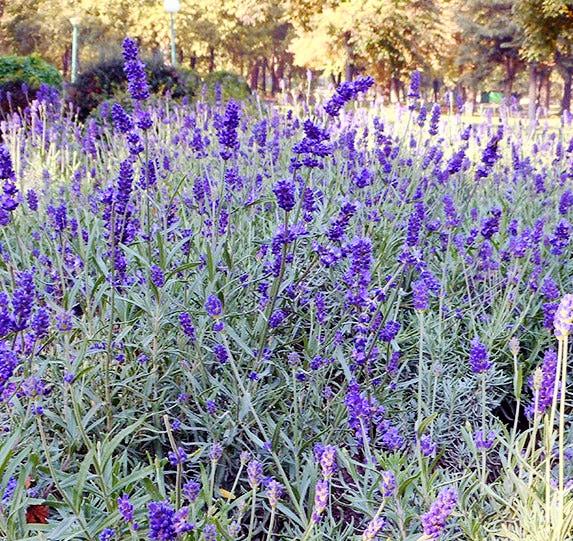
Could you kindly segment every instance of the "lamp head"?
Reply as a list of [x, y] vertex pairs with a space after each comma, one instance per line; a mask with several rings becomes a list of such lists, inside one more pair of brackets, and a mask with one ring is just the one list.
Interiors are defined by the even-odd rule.
[[167, 13], [177, 13], [180, 9], [180, 1], [178, 0], [164, 0], [164, 8]]

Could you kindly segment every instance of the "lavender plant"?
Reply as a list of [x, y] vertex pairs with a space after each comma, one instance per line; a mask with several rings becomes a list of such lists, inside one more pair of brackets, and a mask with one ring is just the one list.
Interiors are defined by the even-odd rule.
[[128, 38], [124, 45], [125, 72], [133, 107], [112, 103], [101, 109], [101, 118], [82, 126], [66, 107], [48, 107], [38, 98], [27, 111], [2, 122], [0, 156], [0, 385], [3, 438], [0, 444], [0, 534], [6, 539], [171, 540], [466, 539], [569, 539], [572, 534], [570, 414], [567, 363], [571, 323], [571, 178], [573, 151], [569, 126], [530, 133], [504, 116], [469, 125], [462, 116], [443, 117], [438, 104], [420, 104], [419, 74], [413, 74], [408, 107], [389, 111], [375, 99], [371, 77], [343, 84], [322, 103], [284, 109], [230, 101], [178, 103], [150, 98], [136, 43]]

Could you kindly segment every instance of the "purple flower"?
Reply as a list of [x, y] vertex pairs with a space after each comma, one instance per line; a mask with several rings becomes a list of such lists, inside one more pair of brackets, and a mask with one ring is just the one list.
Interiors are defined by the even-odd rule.
[[195, 341], [196, 334], [194, 325], [193, 324], [189, 313], [184, 312], [180, 314], [179, 319], [180, 324], [183, 331], [186, 336], [193, 342]]
[[568, 336], [571, 332], [573, 321], [573, 294], [567, 294], [563, 296], [555, 314], [554, 321], [554, 327], [555, 335], [558, 339], [562, 339]]
[[551, 254], [556, 255], [562, 255], [569, 243], [571, 234], [573, 228], [569, 222], [565, 220], [561, 220], [557, 225], [554, 230], [553, 235], [549, 240], [551, 246], [550, 250]]
[[209, 453], [209, 457], [212, 462], [218, 462], [222, 456], [223, 450], [223, 448], [221, 444], [217, 442], [214, 442], [211, 447]]
[[216, 541], [217, 539], [217, 530], [215, 526], [211, 524], [207, 524], [203, 529], [203, 535], [204, 541]]
[[431, 506], [429, 511], [421, 517], [424, 534], [429, 538], [434, 540], [439, 538], [445, 528], [446, 522], [457, 504], [458, 497], [457, 492], [454, 488], [448, 487], [440, 491], [436, 500]]
[[374, 517], [368, 524], [365, 530], [362, 535], [362, 541], [376, 541], [380, 532], [384, 527], [386, 523], [385, 519], [380, 517]]
[[429, 125], [429, 135], [437, 135], [439, 130], [439, 124], [441, 112], [439, 104], [435, 103], [432, 107]]
[[239, 125], [240, 115], [240, 107], [238, 103], [232, 100], [230, 100], [227, 104], [223, 120], [218, 128], [218, 135], [219, 143], [222, 147], [221, 156], [224, 160], [228, 160], [232, 156], [234, 151], [239, 148], [239, 142], [237, 134], [237, 129]]
[[325, 446], [321, 446], [319, 456], [319, 461], [322, 473], [324, 479], [329, 479], [333, 476], [337, 469], [337, 464], [336, 460], [337, 450], [335, 446], [327, 445]]
[[432, 440], [430, 434], [424, 434], [420, 439], [419, 443], [421, 452], [425, 457], [429, 457], [434, 456], [436, 452], [437, 446]]
[[119, 498], [117, 500], [118, 510], [123, 520], [127, 523], [132, 523], [134, 519], [134, 507], [129, 498], [128, 494], [124, 494]]
[[156, 265], [152, 265], [150, 269], [150, 278], [152, 283], [155, 287], [160, 288], [165, 284], [165, 277], [163, 272], [161, 268]]
[[173, 520], [173, 526], [175, 531], [178, 536], [193, 530], [194, 529], [194, 525], [188, 522], [189, 514], [189, 507], [183, 507], [174, 514]]
[[428, 309], [430, 305], [429, 300], [429, 294], [428, 287], [425, 281], [420, 278], [412, 283], [412, 293], [413, 305], [414, 309], [422, 311]]
[[174, 524], [175, 512], [173, 508], [168, 502], [162, 501], [158, 502], [149, 502], [148, 507], [149, 539], [156, 541], [172, 541], [176, 539], [177, 535]]
[[388, 343], [395, 339], [400, 330], [401, 326], [399, 322], [392, 320], [387, 322], [383, 329], [379, 332], [380, 339]]
[[550, 349], [545, 352], [542, 366], [537, 369], [530, 381], [530, 386], [533, 391], [533, 401], [527, 409], [526, 414], [531, 418], [536, 413], [543, 415], [552, 404], [556, 382], [557, 360], [557, 355], [554, 349]]
[[273, 190], [277, 200], [277, 205], [288, 213], [294, 208], [295, 204], [295, 187], [294, 183], [288, 180], [280, 180], [274, 185]]
[[247, 466], [247, 474], [249, 482], [250, 487], [254, 490], [258, 488], [262, 481], [263, 475], [263, 470], [262, 465], [259, 461], [255, 460], [251, 460]]
[[[420, 98], [421, 74], [419, 70], [413, 70], [410, 76], [410, 82], [408, 94], [408, 98], [412, 100], [416, 100]], [[410, 108], [412, 109], [415, 107], [411, 106]]]
[[9, 380], [13, 375], [19, 363], [18, 357], [11, 347], [4, 342], [0, 342], [0, 395], [4, 392]]
[[269, 327], [273, 329], [278, 327], [282, 324], [286, 317], [286, 315], [284, 311], [280, 309], [278, 309], [270, 316], [269, 321]]
[[179, 447], [176, 451], [170, 451], [168, 454], [168, 460], [172, 466], [176, 466], [182, 464], [186, 462], [188, 458], [183, 448]]
[[501, 123], [497, 131], [488, 142], [482, 154], [481, 162], [476, 171], [476, 179], [486, 178], [490, 173], [495, 164], [500, 157], [498, 150], [499, 143], [503, 137], [503, 128]]
[[144, 65], [139, 59], [139, 51], [137, 43], [132, 38], [125, 38], [123, 42], [124, 72], [128, 82], [128, 89], [129, 93], [134, 100], [143, 101], [149, 97], [149, 89]]
[[223, 306], [221, 302], [217, 296], [213, 295], [209, 295], [205, 303], [205, 309], [208, 315], [212, 317], [218, 317], [222, 315], [223, 311]]
[[374, 78], [367, 76], [369, 77], [362, 77], [352, 82], [342, 82], [337, 88], [334, 95], [332, 96], [324, 107], [324, 109], [328, 115], [334, 117], [338, 116], [342, 107], [348, 102], [355, 98], [358, 93], [366, 92], [374, 83]]
[[573, 192], [570, 190], [566, 190], [562, 195], [559, 202], [559, 213], [564, 216], [568, 214], [569, 210], [573, 205]]
[[17, 487], [17, 480], [15, 477], [11, 477], [8, 481], [5, 489], [1, 499], [1, 504], [4, 506], [8, 506], [12, 498]]
[[133, 129], [133, 123], [130, 117], [119, 103], [114, 103], [112, 107], [112, 120], [115, 128], [122, 133], [127, 133]]
[[561, 294], [559, 289], [557, 285], [553, 279], [548, 275], [544, 280], [541, 287], [541, 292], [547, 299], [552, 300], [559, 298]]
[[477, 430], [474, 435], [474, 442], [478, 450], [489, 450], [493, 446], [495, 439], [496, 435], [494, 431], [490, 431], [486, 434], [483, 430]]
[[324, 479], [317, 481], [315, 491], [314, 506], [312, 516], [312, 520], [314, 523], [318, 523], [321, 521], [322, 515], [326, 508], [328, 504], [329, 496], [329, 481]]
[[200, 483], [194, 480], [189, 480], [184, 484], [182, 488], [182, 492], [189, 502], [192, 503], [196, 500], [200, 493], [202, 488]]
[[493, 235], [499, 231], [500, 220], [502, 212], [500, 208], [495, 208], [490, 211], [490, 216], [483, 221], [481, 230], [481, 234], [484, 238], [489, 240]]
[[103, 530], [99, 536], [99, 541], [112, 541], [115, 537], [116, 533], [114, 529], [108, 528], [107, 528]]
[[223, 344], [216, 343], [213, 347], [213, 352], [215, 356], [215, 357], [220, 364], [226, 364], [228, 360], [229, 356], [228, 352], [226, 348]]
[[396, 479], [392, 471], [381, 471], [381, 482], [380, 489], [381, 493], [384, 498], [389, 498], [395, 495], [397, 488]]
[[491, 368], [492, 364], [489, 358], [489, 354], [484, 344], [476, 337], [472, 341], [470, 351], [469, 362], [472, 372], [478, 374], [486, 372]]
[[266, 495], [269, 502], [269, 506], [272, 508], [276, 508], [283, 494], [284, 488], [282, 484], [278, 482], [274, 479], [270, 479], [266, 484]]
[[36, 193], [33, 189], [29, 189], [26, 195], [28, 206], [31, 211], [37, 211], [38, 209], [38, 197]]

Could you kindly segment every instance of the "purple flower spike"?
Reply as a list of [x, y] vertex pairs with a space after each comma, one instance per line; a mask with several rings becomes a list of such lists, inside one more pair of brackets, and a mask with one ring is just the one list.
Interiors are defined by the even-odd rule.
[[439, 539], [446, 525], [446, 521], [451, 514], [457, 504], [458, 498], [457, 491], [451, 487], [447, 487], [440, 492], [436, 500], [431, 506], [429, 511], [421, 517], [424, 534], [429, 538], [435, 540]]
[[384, 498], [389, 498], [395, 495], [397, 487], [396, 479], [392, 471], [381, 471], [381, 483], [380, 490]]
[[362, 537], [362, 541], [376, 541], [380, 532], [384, 527], [386, 523], [385, 519], [378, 517], [374, 517], [368, 524], [366, 529], [363, 533]]
[[571, 332], [573, 321], [573, 294], [565, 294], [563, 297], [555, 314], [554, 321], [555, 336], [560, 340], [565, 339]]
[[210, 295], [207, 299], [205, 303], [205, 309], [208, 315], [212, 317], [217, 317], [222, 315], [223, 311], [223, 306], [221, 302], [218, 297], [214, 295]]
[[470, 353], [469, 362], [472, 372], [479, 374], [486, 372], [491, 368], [492, 364], [489, 358], [489, 354], [485, 345], [477, 338], [472, 339]]
[[132, 38], [125, 38], [123, 42], [124, 72], [128, 82], [128, 89], [129, 93], [134, 100], [141, 101], [146, 100], [150, 96], [144, 64], [139, 59], [139, 51], [137, 43]]
[[329, 498], [329, 482], [326, 480], [319, 480], [316, 485], [315, 492], [314, 506], [312, 516], [312, 520], [314, 523], [318, 523], [322, 520], [322, 515], [327, 507]]

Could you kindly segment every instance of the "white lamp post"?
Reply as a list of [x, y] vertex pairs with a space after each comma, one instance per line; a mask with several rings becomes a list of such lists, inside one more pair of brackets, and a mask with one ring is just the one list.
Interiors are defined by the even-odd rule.
[[69, 18], [69, 20], [72, 26], [72, 54], [71, 77], [71, 82], [74, 83], [76, 82], [78, 69], [78, 49], [80, 16], [74, 16]]
[[171, 52], [171, 64], [175, 67], [177, 63], [176, 52], [176, 40], [175, 19], [175, 15], [180, 9], [180, 0], [164, 0], [164, 8], [166, 12], [170, 14], [170, 30]]

